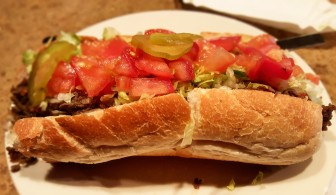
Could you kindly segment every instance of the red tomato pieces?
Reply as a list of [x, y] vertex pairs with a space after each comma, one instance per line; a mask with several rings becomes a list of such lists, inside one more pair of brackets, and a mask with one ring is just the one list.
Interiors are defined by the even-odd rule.
[[254, 37], [250, 40], [248, 42], [242, 43], [241, 43], [237, 46], [241, 49], [248, 47], [248, 48], [252, 48], [256, 49], [262, 53], [266, 55], [270, 50], [275, 49], [280, 49], [280, 48], [276, 43], [276, 39], [270, 35], [266, 34], [262, 34], [264, 35], [259, 35]]
[[320, 81], [320, 77], [317, 75], [310, 73], [305, 73], [301, 67], [297, 65], [295, 65], [293, 69], [293, 71], [292, 76], [296, 77], [302, 75], [307, 79], [309, 80], [316, 85], [318, 85]]
[[151, 95], [161, 95], [165, 94], [172, 93], [174, 92], [174, 88], [171, 80], [166, 79], [152, 78], [135, 78], [131, 80], [129, 95], [135, 97], [139, 97], [144, 94]]
[[119, 75], [133, 77], [137, 77], [138, 75], [138, 70], [135, 65], [135, 57], [132, 55], [136, 55], [135, 54], [132, 48], [125, 48], [121, 53], [116, 59], [111, 61], [111, 64], [107, 64], [115, 75]]
[[223, 72], [231, 65], [235, 62], [235, 58], [233, 54], [230, 53], [223, 48], [222, 47], [218, 47], [210, 42], [205, 40], [202, 40], [197, 42], [200, 48], [200, 51], [199, 56], [197, 60], [198, 64], [205, 67], [207, 71], [219, 72]]
[[169, 62], [169, 67], [172, 71], [174, 74], [175, 79], [179, 80], [180, 81], [190, 81], [194, 79], [195, 77], [195, 75], [192, 63], [191, 61], [187, 60], [179, 59], [181, 60], [177, 60]]
[[108, 71], [104, 68], [103, 67], [96, 58], [87, 56], [79, 57], [76, 56], [71, 59], [71, 64], [72, 66], [75, 70], [79, 78], [81, 83], [86, 91], [88, 95], [88, 97], [93, 97], [99, 95], [101, 91], [103, 91], [113, 80], [111, 76]]
[[118, 90], [122, 91], [127, 92], [130, 90], [131, 83], [131, 79], [130, 77], [122, 76], [118, 76], [115, 78], [116, 84], [117, 91]]
[[228, 36], [226, 37], [221, 37], [214, 39], [210, 40], [210, 44], [211, 43], [215, 45], [223, 48], [228, 51], [231, 51], [237, 46], [241, 39], [241, 36]]
[[199, 53], [199, 49], [200, 51], [198, 44], [194, 42], [193, 46], [192, 47], [189, 52], [184, 55], [180, 57], [180, 59], [184, 59], [186, 60], [193, 61], [197, 60]]
[[237, 57], [236, 64], [245, 67], [249, 78], [253, 81], [260, 81], [264, 83], [269, 85], [274, 88], [278, 88], [280, 84], [283, 80], [287, 80], [291, 75], [293, 71], [295, 65], [293, 60], [289, 58], [284, 57], [282, 61], [278, 62], [270, 58], [253, 48], [249, 48], [245, 50], [245, 53]]
[[145, 72], [153, 75], [158, 77], [171, 79], [173, 76], [172, 72], [169, 68], [166, 62], [161, 58], [155, 57], [145, 53], [142, 53], [140, 57], [135, 62], [135, 66], [140, 70], [145, 71]]
[[317, 75], [310, 73], [306, 73], [305, 75], [306, 79], [310, 80], [310, 81], [316, 85], [318, 85], [320, 81], [320, 77]]
[[158, 28], [159, 29], [150, 29], [146, 30], [144, 34], [146, 35], [150, 35], [154, 33], [158, 33], [169, 34], [175, 34], [174, 32], [166, 29], [162, 29]]
[[92, 56], [104, 58], [113, 57], [120, 55], [125, 48], [130, 48], [129, 44], [119, 37], [116, 37], [110, 40], [99, 40], [91, 37], [87, 37], [83, 39], [81, 44], [82, 54], [86, 56]]
[[[293, 59], [285, 56], [283, 52], [276, 43], [275, 38], [269, 35], [265, 34], [254, 37], [247, 42], [241, 43], [241, 36], [231, 36], [221, 37], [209, 40], [201, 39], [196, 40], [189, 52], [180, 57], [176, 60], [168, 60], [161, 58], [152, 56], [144, 52], [140, 48], [135, 48], [120, 37], [116, 37], [110, 40], [99, 40], [93, 37], [81, 37], [81, 44], [82, 55], [72, 57], [70, 63], [60, 62], [48, 84], [48, 95], [54, 96], [60, 93], [68, 93], [72, 89], [78, 85], [82, 86], [90, 97], [101, 96], [101, 95], [114, 93], [112, 89], [126, 92], [132, 97], [139, 97], [144, 94], [153, 95], [162, 95], [174, 92], [173, 81], [180, 81], [184, 82], [195, 80], [194, 65], [199, 66], [203, 66], [209, 72], [221, 73], [225, 72], [228, 67], [234, 64], [244, 67], [248, 76], [252, 82], [260, 82], [271, 86], [276, 89], [280, 88], [284, 81], [288, 80], [291, 75], [295, 76], [304, 74], [305, 78], [311, 80], [314, 84], [319, 84], [319, 77], [309, 73], [305, 74], [301, 68], [295, 65]], [[155, 33], [174, 34], [174, 32], [164, 29], [150, 29], [144, 32], [146, 36]], [[238, 55], [228, 52], [237, 49], [242, 53]]]
[[304, 72], [302, 68], [300, 66], [296, 65], [293, 67], [293, 69], [292, 76], [296, 77], [302, 74], [304, 74]]
[[48, 91], [48, 95], [52, 96], [56, 95], [60, 93], [68, 93], [75, 87], [76, 83], [77, 76], [75, 71], [69, 63], [63, 62], [59, 62], [53, 74], [51, 79], [49, 81], [47, 87]]

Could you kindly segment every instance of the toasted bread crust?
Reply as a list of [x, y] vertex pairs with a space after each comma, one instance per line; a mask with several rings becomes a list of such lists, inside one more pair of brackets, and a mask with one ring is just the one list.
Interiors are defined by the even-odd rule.
[[110, 160], [139, 154], [155, 150], [177, 147], [181, 141], [183, 137], [184, 130], [191, 119], [190, 109], [188, 104], [183, 97], [177, 94], [176, 93], [140, 101], [121, 106], [113, 107], [104, 110], [100, 109], [74, 116], [44, 117], [46, 118], [27, 118], [17, 121], [14, 125], [14, 130], [18, 138], [16, 145], [17, 149], [26, 155], [35, 156], [53, 161], [92, 163], [102, 162]]
[[[87, 163], [97, 163], [135, 155], [171, 155], [184, 157], [203, 158], [236, 161], [251, 163], [285, 165], [303, 161], [311, 157], [318, 149], [321, 141], [322, 111], [321, 106], [303, 99], [267, 92], [251, 90], [233, 90], [222, 88], [224, 89], [194, 89], [188, 96], [188, 101], [178, 94], [170, 94], [106, 109], [99, 109], [73, 116], [65, 116], [38, 118], [25, 118], [16, 122], [13, 129], [18, 138], [15, 143], [15, 147], [25, 155], [37, 157], [52, 161]], [[192, 144], [181, 147], [182, 140], [187, 139], [184, 134], [187, 129], [192, 132]]]
[[[227, 157], [232, 160], [237, 159], [239, 161], [266, 164], [290, 164], [307, 159], [315, 153], [319, 147], [321, 138], [322, 116], [322, 111], [321, 106], [310, 101], [281, 94], [275, 94], [263, 91], [245, 90], [213, 89], [209, 90], [200, 89], [196, 89], [188, 95], [195, 98], [199, 105], [196, 107], [200, 117], [196, 118], [193, 139], [195, 144], [191, 148], [191, 152], [204, 158], [210, 158], [215, 155], [217, 159], [226, 160]], [[206, 149], [210, 144], [214, 151], [207, 154]]]

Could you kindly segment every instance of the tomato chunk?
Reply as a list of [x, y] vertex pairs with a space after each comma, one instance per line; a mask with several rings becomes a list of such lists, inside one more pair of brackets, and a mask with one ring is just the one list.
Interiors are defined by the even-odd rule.
[[296, 77], [300, 75], [304, 74], [304, 72], [302, 68], [300, 66], [296, 65], [293, 67], [293, 69], [292, 76]]
[[306, 73], [305, 75], [306, 79], [310, 80], [310, 81], [316, 85], [318, 85], [320, 81], [320, 77], [317, 75], [310, 73]]
[[121, 54], [124, 49], [130, 47], [130, 45], [122, 39], [119, 37], [115, 37], [114, 39], [108, 40], [100, 40], [93, 38], [87, 38], [87, 37], [82, 40], [81, 46], [83, 55], [88, 56], [92, 56], [105, 58], [110, 57], [115, 57]]
[[127, 92], [129, 92], [131, 84], [131, 80], [132, 81], [130, 77], [122, 76], [118, 76], [115, 78], [116, 84], [116, 86], [117, 90]]
[[146, 30], [144, 34], [146, 35], [150, 35], [154, 33], [158, 33], [169, 34], [174, 34], [174, 32], [166, 29], [156, 28], [158, 29], [150, 29]]
[[238, 56], [236, 63], [241, 66], [245, 67], [249, 78], [253, 81], [259, 81], [266, 84], [270, 85], [274, 88], [278, 88], [283, 80], [288, 80], [292, 73], [295, 65], [293, 59], [284, 57], [280, 62], [278, 62], [269, 57], [268, 57], [257, 50], [250, 47], [245, 53]]
[[280, 49], [280, 48], [276, 43], [276, 39], [272, 36], [268, 34], [263, 34], [254, 37], [250, 40], [248, 42], [242, 43], [239, 44], [238, 47], [243, 50], [247, 47], [256, 49], [262, 53], [266, 55], [270, 50], [275, 49]]
[[223, 48], [228, 51], [231, 51], [237, 46], [241, 39], [241, 36], [227, 36], [225, 37], [221, 37], [214, 39], [210, 40], [210, 44], [211, 43], [215, 45]]
[[113, 92], [113, 87], [115, 86], [115, 82], [112, 78], [111, 81], [99, 92], [98, 96], [101, 96], [107, 94], [112, 94]]
[[197, 42], [200, 48], [200, 52], [197, 61], [198, 64], [205, 67], [208, 71], [223, 72], [231, 65], [235, 62], [235, 57], [230, 53], [223, 48], [222, 47], [218, 47], [208, 41], [204, 40]]
[[179, 80], [180, 81], [190, 81], [194, 79], [195, 77], [195, 75], [192, 63], [190, 62], [192, 61], [187, 60], [179, 59], [181, 60], [177, 60], [169, 62], [169, 66], [172, 71], [174, 74], [175, 79]]
[[142, 53], [140, 57], [135, 61], [135, 65], [138, 69], [146, 72], [155, 76], [165, 78], [173, 78], [173, 76], [172, 72], [169, 68], [166, 62], [161, 58], [155, 57], [145, 53]]
[[77, 76], [75, 71], [69, 63], [64, 62], [60, 62], [56, 67], [51, 79], [49, 81], [47, 87], [48, 91], [47, 95], [52, 96], [56, 95], [59, 93], [68, 93], [75, 87], [76, 83]]
[[135, 57], [133, 57], [134, 53], [134, 51], [130, 48], [125, 48], [121, 53], [120, 55], [114, 58], [107, 58], [101, 59], [103, 65], [115, 75], [119, 75], [133, 77], [137, 77], [138, 75], [138, 70], [135, 65]]
[[107, 70], [100, 65], [98, 60], [96, 58], [87, 56], [79, 57], [76, 56], [72, 58], [71, 63], [72, 66], [76, 72], [78, 76], [80, 81], [87, 93], [89, 97], [93, 97], [98, 95], [104, 88], [113, 82], [113, 80], [111, 76]]
[[259, 64], [259, 70], [256, 79], [264, 82], [275, 88], [279, 88], [280, 82], [284, 80], [288, 80], [292, 72], [292, 69], [285, 68], [283, 65], [267, 57], [264, 57], [260, 59]]
[[302, 75], [304, 75], [304, 77], [312, 82], [317, 85], [318, 85], [320, 81], [320, 77], [317, 75], [310, 73], [305, 73], [301, 67], [297, 65], [296, 64], [293, 68], [292, 76], [296, 77]]
[[174, 92], [174, 88], [172, 83], [171, 81], [166, 79], [152, 78], [133, 78], [131, 81], [129, 95], [135, 97], [139, 97], [144, 94], [153, 95], [161, 95], [165, 94], [172, 93]]
[[192, 47], [189, 52], [180, 57], [180, 59], [184, 59], [186, 60], [193, 61], [197, 60], [199, 53], [199, 49], [200, 51], [198, 44], [195, 42], [194, 42]]

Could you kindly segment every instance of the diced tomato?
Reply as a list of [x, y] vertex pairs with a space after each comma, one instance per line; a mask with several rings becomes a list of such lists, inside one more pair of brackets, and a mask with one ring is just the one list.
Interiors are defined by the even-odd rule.
[[125, 48], [121, 53], [120, 55], [114, 58], [109, 58], [101, 59], [102, 62], [104, 66], [106, 66], [108, 70], [109, 70], [115, 75], [119, 75], [133, 77], [137, 77], [138, 75], [138, 70], [135, 65], [135, 57], [131, 56], [135, 53], [134, 52], [132, 48]]
[[100, 40], [92, 38], [87, 38], [82, 40], [81, 47], [83, 55], [90, 56], [100, 57], [104, 58], [111, 57], [115, 57], [121, 54], [124, 49], [130, 47], [130, 45], [122, 39], [120, 37], [116, 37], [110, 40]]
[[71, 66], [69, 63], [64, 62], [60, 62], [55, 69], [51, 79], [49, 81], [47, 87], [48, 91], [48, 95], [53, 96], [59, 93], [68, 93], [75, 87], [76, 83], [77, 76], [75, 71]]
[[228, 51], [231, 51], [237, 46], [241, 39], [241, 36], [227, 36], [225, 37], [221, 37], [214, 39], [210, 40], [210, 44], [211, 43], [215, 45], [223, 48]]
[[245, 54], [241, 54], [236, 57], [236, 64], [245, 68], [245, 69], [248, 74], [248, 76], [251, 80], [255, 80], [257, 76], [259, 68], [258, 65], [259, 65], [258, 63], [259, 59], [260, 61], [261, 55], [255, 55], [251, 54], [249, 55]]
[[107, 94], [112, 94], [113, 92], [113, 87], [115, 86], [115, 82], [112, 78], [111, 82], [110, 82], [106, 85], [102, 91], [100, 91], [99, 96]]
[[[294, 61], [293, 58], [290, 58], [284, 55], [282, 59], [279, 62], [284, 70], [289, 71], [291, 76], [292, 73], [294, 68], [294, 66], [296, 66]], [[289, 76], [288, 77], [289, 79]]]
[[199, 53], [199, 48], [198, 44], [194, 42], [193, 46], [192, 47], [189, 52], [180, 57], [180, 59], [184, 59], [186, 60], [193, 61], [197, 60]]
[[304, 74], [304, 72], [302, 68], [300, 66], [296, 65], [293, 67], [293, 69], [292, 76], [296, 77], [300, 75]]
[[87, 56], [79, 57], [76, 56], [71, 59], [71, 64], [78, 76], [82, 85], [86, 91], [89, 97], [93, 97], [98, 95], [101, 91], [105, 89], [105, 87], [109, 85], [113, 80], [110, 74], [106, 69], [101, 66], [99, 62], [96, 58]]
[[167, 79], [151, 78], [133, 78], [131, 81], [130, 92], [129, 90], [129, 95], [135, 97], [139, 97], [143, 94], [154, 95], [161, 95], [165, 94], [172, 93], [174, 92], [174, 88], [172, 83], [173, 82]]
[[235, 57], [230, 53], [223, 48], [222, 47], [218, 47], [210, 42], [205, 40], [202, 40], [197, 42], [200, 48], [200, 52], [197, 61], [198, 64], [205, 67], [208, 71], [224, 72], [227, 68], [235, 62]]
[[285, 67], [281, 64], [267, 57], [264, 57], [260, 59], [259, 64], [259, 69], [258, 74], [256, 80], [259, 80], [264, 82], [275, 88], [278, 88], [280, 83], [284, 80], [288, 80], [293, 70]]
[[271, 50], [267, 52], [266, 56], [267, 56], [275, 60], [275, 61], [279, 61], [278, 62], [282, 60], [282, 59], [285, 55], [284, 56], [284, 51], [280, 49], [271, 49]]
[[305, 75], [306, 79], [310, 80], [312, 82], [317, 85], [318, 85], [320, 81], [320, 77], [317, 75], [310, 73], [306, 73]]
[[195, 75], [192, 63], [188, 60], [181, 59], [179, 60], [171, 61], [168, 63], [169, 67], [172, 71], [174, 74], [175, 79], [176, 79], [180, 81], [190, 81], [194, 79], [195, 77]]
[[[102, 66], [102, 68], [106, 70], [110, 75], [115, 75], [114, 73], [114, 69], [117, 63], [119, 63], [119, 62], [121, 58], [119, 57], [113, 57], [109, 58], [96, 58], [97, 61], [100, 66]], [[91, 56], [91, 58], [95, 58], [93, 57]]]
[[104, 56], [107, 49], [108, 43], [108, 41], [105, 41], [99, 40], [93, 37], [83, 37], [81, 43], [81, 47], [82, 53], [83, 55], [92, 56]]
[[167, 78], [173, 78], [173, 76], [172, 72], [169, 68], [166, 62], [161, 58], [155, 57], [145, 53], [142, 53], [139, 57], [135, 62], [135, 66], [140, 70], [158, 77]]
[[295, 65], [293, 60], [289, 58], [283, 58], [283, 61], [277, 62], [270, 58], [253, 48], [249, 48], [249, 51], [244, 54], [239, 55], [236, 62], [238, 66], [239, 65], [245, 67], [249, 78], [253, 81], [259, 81], [269, 85], [274, 88], [278, 88], [281, 82], [285, 80], [288, 80], [291, 75], [293, 71], [294, 65]]
[[300, 75], [304, 75], [306, 79], [310, 80], [312, 82], [317, 85], [318, 85], [320, 81], [320, 77], [317, 75], [310, 73], [305, 73], [301, 67], [297, 65], [296, 64], [293, 68], [292, 76], [296, 77]]
[[113, 39], [109, 40], [108, 48], [107, 49], [107, 53], [108, 57], [121, 55], [124, 50], [131, 47], [128, 43], [121, 38], [120, 37], [116, 37]]
[[280, 49], [280, 48], [276, 43], [276, 39], [270, 35], [268, 34], [263, 34], [254, 37], [250, 40], [248, 42], [242, 43], [241, 43], [237, 46], [242, 50], [247, 47], [251, 47], [257, 50], [266, 55], [270, 50], [275, 49]]
[[122, 76], [118, 76], [115, 78], [116, 84], [117, 91], [118, 90], [126, 92], [129, 92], [131, 84], [131, 79], [130, 77]]
[[154, 33], [158, 33], [169, 34], [175, 34], [174, 32], [166, 29], [162, 29], [158, 28], [159, 29], [150, 29], [146, 30], [144, 34], [146, 35], [150, 35]]

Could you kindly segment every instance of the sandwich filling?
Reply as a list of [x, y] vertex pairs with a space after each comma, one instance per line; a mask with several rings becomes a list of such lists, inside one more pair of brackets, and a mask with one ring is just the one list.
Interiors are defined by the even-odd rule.
[[23, 56], [23, 61], [26, 66], [29, 77], [12, 89], [13, 112], [17, 119], [26, 117], [60, 115], [72, 115], [98, 108], [105, 108], [172, 93], [179, 93], [186, 98], [188, 93], [195, 88], [213, 88], [228, 87], [232, 89], [241, 89], [262, 90], [274, 93], [280, 93], [306, 99], [321, 104], [321, 98], [318, 94], [319, 77], [313, 74], [304, 72], [286, 52], [277, 45], [274, 37], [264, 34], [253, 37], [242, 35], [233, 35], [213, 33], [204, 33], [200, 35], [185, 33], [177, 33], [164, 29], [151, 29], [131, 37], [119, 35], [116, 31], [110, 28], [105, 28], [102, 39], [74, 34], [62, 33], [56, 37], [44, 39], [44, 45], [39, 51], [27, 50]]

